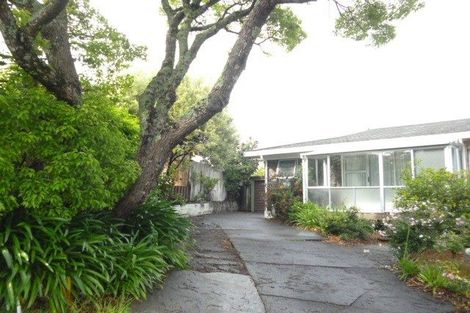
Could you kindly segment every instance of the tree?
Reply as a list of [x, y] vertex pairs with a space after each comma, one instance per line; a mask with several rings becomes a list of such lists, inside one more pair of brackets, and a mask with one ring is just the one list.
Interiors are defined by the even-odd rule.
[[[116, 214], [124, 218], [145, 201], [156, 185], [164, 166], [174, 147], [181, 143], [188, 135], [223, 109], [229, 101], [231, 91], [243, 71], [253, 45], [269, 40], [280, 44], [291, 50], [305, 37], [300, 21], [286, 4], [293, 3], [306, 3], [314, 0], [171, 0], [161, 0], [162, 12], [166, 15], [168, 23], [164, 58], [160, 68], [138, 98], [141, 127], [141, 141], [137, 157], [142, 173], [116, 207]], [[83, 92], [72, 55], [74, 34], [70, 26], [74, 10], [66, 10], [69, 0], [52, 0], [45, 2], [34, 0], [0, 0], [0, 30], [15, 62], [57, 97], [73, 106], [80, 106]], [[393, 21], [403, 18], [422, 5], [418, 0], [396, 0], [387, 4], [385, 0], [355, 0], [349, 7], [333, 0], [340, 14], [336, 25], [338, 34], [358, 40], [369, 38], [377, 45], [385, 44], [395, 36]], [[223, 30], [236, 34], [237, 38], [230, 52], [219, 78], [205, 98], [200, 100], [197, 106], [176, 120], [172, 120], [169, 113], [177, 100], [176, 91], [205, 42]], [[79, 12], [91, 13], [89, 7], [78, 8]], [[104, 65], [103, 59], [95, 58], [99, 64]], [[76, 6], [77, 1], [72, 1], [69, 6]], [[85, 48], [94, 43], [93, 38]], [[79, 42], [83, 42], [78, 34]]]

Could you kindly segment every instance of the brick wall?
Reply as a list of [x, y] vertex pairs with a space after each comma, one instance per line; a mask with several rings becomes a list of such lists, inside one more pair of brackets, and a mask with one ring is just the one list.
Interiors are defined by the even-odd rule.
[[254, 201], [254, 210], [257, 212], [264, 212], [266, 204], [265, 203], [266, 196], [265, 191], [265, 186], [264, 179], [262, 180], [255, 180], [254, 191], [255, 198]]

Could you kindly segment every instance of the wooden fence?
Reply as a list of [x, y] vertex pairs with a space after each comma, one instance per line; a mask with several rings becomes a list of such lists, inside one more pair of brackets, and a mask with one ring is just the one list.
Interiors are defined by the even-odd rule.
[[185, 186], [173, 186], [172, 192], [175, 197], [178, 196], [179, 196], [187, 202], [191, 201], [190, 200], [191, 194], [191, 186], [189, 185]]

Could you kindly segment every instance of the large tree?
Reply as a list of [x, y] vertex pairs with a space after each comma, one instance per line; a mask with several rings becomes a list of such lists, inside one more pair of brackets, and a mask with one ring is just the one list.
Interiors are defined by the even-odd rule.
[[[125, 217], [145, 201], [158, 182], [159, 177], [173, 149], [187, 136], [224, 108], [228, 104], [231, 91], [243, 71], [253, 45], [270, 40], [292, 50], [305, 36], [300, 21], [286, 4], [314, 2], [311, 0], [161, 0], [161, 8], [168, 21], [164, 57], [159, 69], [138, 98], [141, 123], [141, 142], [137, 156], [142, 172], [123, 198], [117, 203], [116, 210], [118, 215]], [[89, 14], [96, 14], [86, 1], [51, 0], [47, 1], [29, 0], [0, 0], [0, 30], [14, 61], [59, 99], [79, 109], [83, 94], [82, 84], [76, 69], [76, 59], [87, 62], [93, 68], [103, 65], [113, 69], [120, 64], [107, 64], [105, 59], [97, 57], [94, 36], [89, 36], [94, 24], [85, 25]], [[339, 34], [358, 40], [370, 39], [377, 45], [385, 44], [395, 36], [393, 21], [403, 18], [421, 6], [420, 0], [350, 0], [343, 2], [332, 0], [339, 12], [336, 28]], [[237, 38], [231, 49], [219, 78], [205, 98], [199, 101], [197, 106], [175, 120], [169, 113], [177, 99], [176, 92], [201, 48], [209, 39], [223, 30], [236, 34]], [[126, 41], [122, 40], [116, 49], [122, 48], [120, 56], [126, 61]], [[83, 55], [94, 50], [90, 59]], [[103, 44], [104, 52], [113, 53], [113, 49], [106, 50]], [[96, 70], [98, 77], [103, 73]], [[143, 53], [134, 47], [136, 53]]]

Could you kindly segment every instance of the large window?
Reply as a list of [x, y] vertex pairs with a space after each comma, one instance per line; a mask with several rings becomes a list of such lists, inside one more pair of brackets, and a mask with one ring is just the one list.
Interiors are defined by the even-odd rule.
[[318, 159], [308, 159], [308, 186], [326, 186], [326, 179], [327, 159], [325, 158], [320, 158]]
[[441, 149], [435, 149], [415, 150], [414, 155], [416, 171], [418, 173], [425, 168], [429, 168], [438, 169], [445, 168], [445, 164], [444, 149], [440, 148]]
[[411, 151], [387, 151], [383, 153], [384, 180], [384, 186], [399, 186], [403, 185], [402, 177], [405, 171], [411, 171]]
[[331, 186], [336, 187], [374, 186], [379, 186], [379, 176], [378, 155], [371, 153], [365, 153], [363, 154], [332, 155], [330, 159], [330, 170]]

